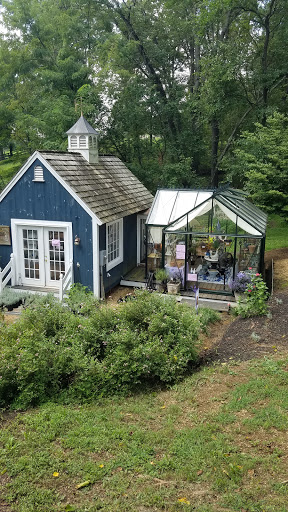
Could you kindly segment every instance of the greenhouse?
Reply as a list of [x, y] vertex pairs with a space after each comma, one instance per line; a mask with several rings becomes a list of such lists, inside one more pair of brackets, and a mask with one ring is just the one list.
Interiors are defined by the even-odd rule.
[[147, 219], [146, 228], [146, 275], [157, 272], [157, 269], [165, 268], [169, 280], [179, 284], [179, 289], [185, 292], [195, 291], [195, 287], [199, 287], [201, 292], [227, 294], [231, 293], [229, 285], [239, 271], [262, 272], [264, 264], [265, 237], [267, 217], [260, 209], [251, 203], [243, 192], [226, 187], [218, 190], [172, 190], [166, 189], [158, 190], [155, 197]]

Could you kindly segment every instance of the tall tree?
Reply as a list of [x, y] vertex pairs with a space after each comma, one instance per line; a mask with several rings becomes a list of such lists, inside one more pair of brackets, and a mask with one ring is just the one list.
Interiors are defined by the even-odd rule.
[[[260, 121], [265, 125], [267, 115], [276, 108], [283, 112], [287, 112], [288, 68], [287, 60], [288, 4], [285, 0], [3, 0], [5, 22], [11, 33], [0, 40], [0, 100], [13, 119], [13, 137], [32, 148], [36, 146], [55, 148], [64, 143], [63, 133], [75, 119], [74, 103], [82, 103], [82, 110], [92, 123], [96, 121], [103, 134], [103, 145], [106, 150], [116, 152], [153, 187], [166, 180], [184, 186], [191, 185], [197, 176], [206, 176], [213, 186], [217, 185], [223, 174], [225, 158], [242, 128], [253, 128], [254, 121]], [[181, 165], [186, 172], [180, 172]]]

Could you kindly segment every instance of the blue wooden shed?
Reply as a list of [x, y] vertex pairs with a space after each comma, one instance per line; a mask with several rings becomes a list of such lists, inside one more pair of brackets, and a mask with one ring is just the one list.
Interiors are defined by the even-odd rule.
[[20, 287], [24, 289], [59, 292], [60, 299], [72, 282], [79, 282], [91, 289], [97, 297], [101, 297], [110, 289], [119, 283], [122, 277], [145, 258], [144, 239], [146, 216], [153, 199], [152, 195], [121, 161], [115, 156], [98, 156], [98, 134], [82, 116], [68, 132], [68, 152], [50, 151], [35, 151], [0, 195], [0, 291], [7, 284], [16, 288]]

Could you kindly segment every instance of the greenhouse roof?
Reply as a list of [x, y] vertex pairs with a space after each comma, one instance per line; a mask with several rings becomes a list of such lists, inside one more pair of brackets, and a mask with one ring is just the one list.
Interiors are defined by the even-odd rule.
[[249, 201], [243, 192], [229, 188], [215, 190], [191, 190], [187, 189], [181, 190], [162, 189], [157, 191], [147, 221], [148, 225], [160, 226], [165, 228], [165, 231], [172, 232], [185, 228], [188, 222], [208, 212], [216, 205], [220, 208], [225, 215], [242, 229], [251, 235], [262, 236], [266, 233], [267, 215]]

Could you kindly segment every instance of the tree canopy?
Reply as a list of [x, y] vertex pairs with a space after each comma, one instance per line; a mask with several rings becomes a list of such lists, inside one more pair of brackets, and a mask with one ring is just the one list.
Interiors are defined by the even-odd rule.
[[235, 145], [232, 156], [229, 160], [229, 171], [231, 179], [236, 181], [239, 186], [244, 186], [256, 204], [263, 208], [268, 212], [276, 212], [288, 220], [288, 117], [275, 112], [274, 116], [268, 116], [264, 127], [261, 123], [255, 123], [255, 131], [251, 132], [243, 132], [240, 138]]
[[102, 134], [101, 149], [119, 155], [153, 192], [159, 186], [193, 186], [202, 182], [216, 186], [226, 178], [227, 159], [233, 144], [239, 137], [241, 130], [254, 130], [255, 121], [265, 128], [269, 116], [276, 111], [287, 115], [288, 67], [287, 57], [288, 25], [288, 4], [285, 0], [3, 0], [3, 22], [6, 30], [0, 39], [0, 100], [1, 104], [0, 145], [7, 146], [10, 140], [31, 150], [43, 147], [53, 149], [66, 148], [65, 132], [79, 116], [81, 106], [86, 117]]

